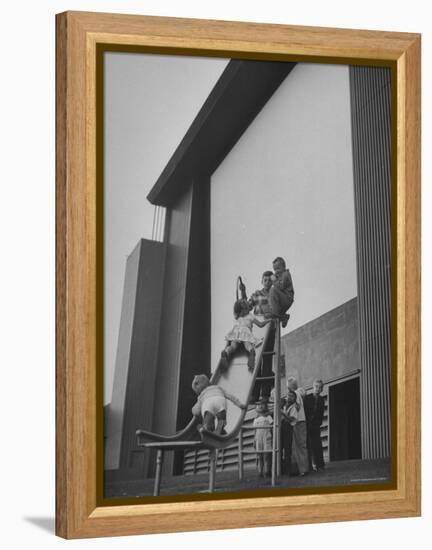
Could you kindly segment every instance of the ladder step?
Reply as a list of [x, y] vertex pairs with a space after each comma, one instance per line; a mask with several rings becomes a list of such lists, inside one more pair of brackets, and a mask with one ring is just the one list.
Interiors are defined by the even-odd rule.
[[264, 351], [263, 350], [262, 355], [275, 355], [275, 351]]
[[272, 380], [275, 378], [274, 375], [270, 375], [272, 376], [260, 376], [256, 378], [257, 381]]

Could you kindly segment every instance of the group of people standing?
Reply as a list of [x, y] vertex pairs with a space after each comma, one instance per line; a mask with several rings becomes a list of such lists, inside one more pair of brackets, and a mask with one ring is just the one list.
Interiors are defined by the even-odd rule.
[[297, 381], [293, 376], [287, 379], [287, 395], [283, 398], [281, 416], [282, 420], [281, 427], [282, 473], [293, 476], [296, 472], [293, 465], [294, 461], [299, 475], [303, 476], [314, 470], [320, 470], [324, 468], [323, 451], [321, 437], [321, 427], [324, 416], [324, 399], [321, 394], [324, 386], [322, 380], [316, 379], [313, 383], [312, 393], [306, 395], [303, 388], [299, 388]]
[[[324, 385], [321, 379], [314, 380], [312, 393], [306, 394], [303, 388], [299, 388], [297, 381], [293, 376], [287, 379], [287, 394], [283, 398], [281, 404], [281, 456], [282, 474], [303, 476], [310, 472], [324, 469], [323, 451], [320, 431], [324, 416], [324, 399], [321, 394]], [[256, 404], [256, 416], [253, 423], [255, 431], [255, 449], [257, 453], [256, 465], [260, 477], [271, 475], [271, 462], [273, 417], [269, 410], [266, 397]]]

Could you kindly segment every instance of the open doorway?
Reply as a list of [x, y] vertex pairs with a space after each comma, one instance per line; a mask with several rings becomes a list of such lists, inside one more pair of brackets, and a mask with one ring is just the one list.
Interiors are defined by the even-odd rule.
[[347, 381], [340, 382], [329, 387], [329, 403], [330, 461], [339, 460], [361, 459], [361, 453], [360, 390], [360, 379], [357, 377]]

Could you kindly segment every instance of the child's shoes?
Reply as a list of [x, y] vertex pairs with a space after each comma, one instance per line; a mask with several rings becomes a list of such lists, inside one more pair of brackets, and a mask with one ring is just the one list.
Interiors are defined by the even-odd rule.
[[229, 365], [228, 360], [228, 355], [226, 351], [224, 349], [221, 353], [220, 368], [221, 372], [225, 372], [228, 368]]
[[284, 314], [281, 319], [281, 323], [283, 328], [285, 328], [286, 327], [288, 322], [290, 318], [290, 315], [288, 314]]
[[250, 352], [249, 354], [248, 361], [248, 370], [252, 372], [254, 370], [255, 364], [255, 358], [256, 356], [254, 352]]

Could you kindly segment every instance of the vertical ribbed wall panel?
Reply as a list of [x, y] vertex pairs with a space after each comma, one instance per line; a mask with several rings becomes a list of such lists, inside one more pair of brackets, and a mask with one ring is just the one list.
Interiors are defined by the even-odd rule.
[[390, 453], [390, 186], [390, 68], [350, 67], [350, 81], [355, 205], [356, 217], [357, 257], [361, 376], [362, 453], [364, 458], [388, 457]]

